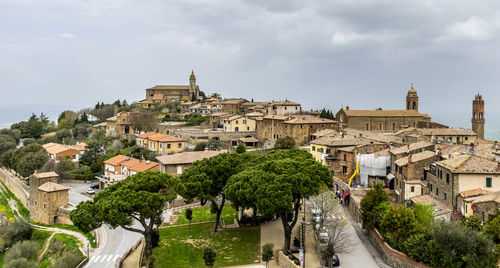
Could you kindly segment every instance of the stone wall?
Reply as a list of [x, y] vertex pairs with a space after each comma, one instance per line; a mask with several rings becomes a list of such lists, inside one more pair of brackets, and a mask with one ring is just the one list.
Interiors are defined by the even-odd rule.
[[0, 179], [7, 187], [21, 202], [28, 210], [29, 208], [29, 190], [28, 186], [19, 181], [17, 178], [15, 178], [2, 168], [0, 168]]
[[63, 207], [59, 207], [58, 212], [58, 223], [62, 224], [73, 225], [73, 224], [69, 216], [71, 209]]
[[293, 262], [295, 261], [290, 260], [289, 257], [284, 254], [283, 251], [279, 251], [278, 256], [278, 263], [280, 267], [289, 268], [300, 268], [300, 265], [297, 265]]
[[369, 232], [369, 237], [371, 242], [376, 249], [381, 255], [385, 263], [392, 267], [405, 268], [431, 268], [431, 267], [413, 260], [403, 253], [396, 250], [389, 246], [383, 239], [381, 235], [376, 228]]

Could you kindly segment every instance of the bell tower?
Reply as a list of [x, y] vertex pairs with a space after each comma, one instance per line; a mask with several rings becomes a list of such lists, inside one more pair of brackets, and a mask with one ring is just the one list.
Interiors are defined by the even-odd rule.
[[199, 96], [199, 87], [196, 83], [196, 76], [195, 78], [194, 70], [192, 70], [192, 72], [190, 76], [189, 82], [190, 90], [190, 95], [192, 95], [194, 93], [197, 99]]
[[472, 126], [472, 130], [476, 133], [478, 138], [483, 139], [484, 139], [484, 126], [485, 122], [484, 113], [484, 100], [483, 100], [481, 95], [479, 94], [478, 93], [473, 101], [472, 110], [472, 120], [471, 118]]
[[411, 86], [411, 87], [408, 91], [406, 98], [406, 110], [414, 110], [418, 112], [418, 97], [417, 92], [414, 88], [412, 83]]

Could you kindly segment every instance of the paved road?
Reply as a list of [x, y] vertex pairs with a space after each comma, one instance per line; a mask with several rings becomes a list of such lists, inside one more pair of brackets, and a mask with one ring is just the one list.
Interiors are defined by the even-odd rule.
[[[344, 206], [344, 213], [349, 222], [347, 226], [347, 232], [351, 238], [354, 243], [351, 253], [345, 254], [339, 254], [340, 263], [340, 267], [359, 267], [368, 268], [372, 267], [377, 268], [390, 268], [390, 266], [386, 265], [379, 254], [365, 235], [361, 231], [358, 223], [354, 222], [347, 209]], [[356, 231], [355, 226], [360, 230]]]
[[[120, 227], [113, 229], [106, 225], [104, 225], [96, 231], [99, 238], [99, 247], [90, 251], [90, 259], [88, 263], [85, 267], [92, 268], [114, 268], [116, 263], [117, 259], [121, 257], [141, 239], [141, 235], [137, 233], [124, 230]], [[69, 194], [69, 203], [74, 206], [83, 201], [90, 200], [90, 197], [80, 194], [86, 192], [90, 185], [90, 183], [63, 183], [63, 185], [70, 187]], [[136, 229], [141, 227], [139, 223], [133, 225]]]

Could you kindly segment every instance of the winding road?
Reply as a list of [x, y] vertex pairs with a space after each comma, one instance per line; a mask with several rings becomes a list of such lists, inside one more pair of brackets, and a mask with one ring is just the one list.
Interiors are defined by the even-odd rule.
[[[125, 230], [123, 228], [119, 227], [115, 229], [111, 229], [108, 225], [104, 225], [96, 230], [96, 235], [98, 242], [98, 248], [90, 249], [90, 255], [89, 262], [83, 267], [94, 268], [114, 268], [118, 260], [141, 239], [141, 234]], [[89, 184], [61, 183], [64, 185], [70, 187], [69, 194], [69, 202], [73, 207], [84, 201], [92, 199], [79, 193], [87, 191], [85, 190], [89, 188]], [[133, 227], [138, 228], [142, 228], [139, 223], [134, 223]]]

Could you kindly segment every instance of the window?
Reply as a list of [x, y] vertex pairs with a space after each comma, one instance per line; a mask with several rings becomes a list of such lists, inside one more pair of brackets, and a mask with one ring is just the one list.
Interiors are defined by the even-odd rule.
[[431, 193], [432, 191], [432, 184], [429, 184], [429, 189]]
[[237, 146], [237, 141], [235, 140], [232, 141], [232, 146]]
[[301, 130], [303, 127], [301, 124], [300, 126]]
[[332, 153], [331, 152], [331, 151], [328, 147], [326, 150], [327, 155], [328, 154]]
[[44, 209], [45, 209], [47, 205], [46, 204], [45, 202], [43, 205]]
[[238, 120], [236, 120], [236, 124], [238, 124]]
[[444, 200], [447, 200], [447, 193], [445, 191], [444, 196]]
[[415, 191], [415, 187], [413, 186], [411, 186], [411, 190], [409, 191], [414, 192]]
[[182, 143], [178, 143], [178, 148], [182, 148]]
[[247, 122], [247, 120], [243, 120], [243, 124], [246, 124]]
[[344, 161], [346, 161], [346, 154], [344, 152], [343, 157]]
[[379, 130], [383, 130], [382, 126], [383, 126], [380, 122], [379, 126]]
[[365, 130], [369, 130], [369, 124], [366, 124], [365, 126]]
[[448, 173], [446, 173], [446, 181], [449, 185], [450, 174]]
[[439, 196], [439, 189], [440, 188], [436, 187], [436, 196]]
[[313, 125], [310, 125], [311, 130], [313, 127]]
[[316, 147], [314, 146], [312, 146], [312, 151], [316, 151]]
[[486, 187], [492, 187], [492, 178], [486, 178]]
[[285, 105], [284, 109], [287, 110], [287, 107]]
[[177, 174], [182, 174], [182, 167], [183, 166], [179, 165], [177, 167]]
[[323, 148], [318, 148], [318, 150], [316, 150], [320, 153], [323, 153]]
[[347, 167], [346, 166], [342, 166], [342, 172], [343, 174], [347, 174]]
[[167, 147], [168, 149], [171, 148], [171, 144], [167, 144]]
[[295, 110], [299, 109], [297, 108], [299, 107], [295, 107]]

